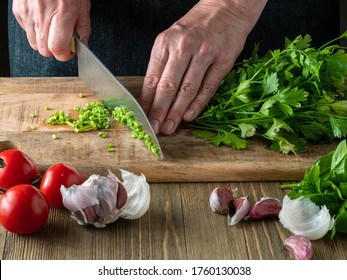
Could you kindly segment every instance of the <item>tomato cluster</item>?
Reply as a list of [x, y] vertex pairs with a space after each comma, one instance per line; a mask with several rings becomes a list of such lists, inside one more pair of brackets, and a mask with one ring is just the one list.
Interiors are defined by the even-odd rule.
[[[64, 208], [60, 191], [61, 186], [69, 187], [75, 184], [79, 185], [83, 183], [83, 178], [75, 167], [66, 163], [57, 163], [48, 168], [41, 178], [39, 169], [36, 163], [28, 155], [21, 151], [16, 149], [10, 149], [0, 152], [0, 188], [4, 190], [0, 199], [0, 222], [4, 228], [11, 232], [21, 234], [31, 234], [36, 232], [43, 228], [48, 219], [50, 207]], [[33, 186], [39, 182], [39, 187]]]

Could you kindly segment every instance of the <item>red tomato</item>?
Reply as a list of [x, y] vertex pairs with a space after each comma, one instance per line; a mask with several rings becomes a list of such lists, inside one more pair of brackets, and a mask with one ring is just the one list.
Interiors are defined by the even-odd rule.
[[23, 152], [19, 150], [13, 149], [8, 149], [10, 150], [5, 150], [0, 153], [0, 187], [6, 189], [21, 184], [32, 184], [39, 174], [40, 173], [38, 167], [34, 161], [27, 155]]
[[63, 163], [57, 163], [48, 168], [49, 169], [45, 172], [41, 181], [40, 188], [41, 191], [46, 197], [50, 206], [60, 208], [64, 207], [62, 200], [62, 196], [60, 190], [61, 186], [63, 185], [67, 188], [73, 185], [73, 184], [80, 185], [83, 183], [83, 179], [78, 170], [69, 164]]
[[5, 192], [0, 200], [0, 222], [4, 228], [11, 232], [19, 234], [32, 234], [42, 229], [48, 220], [49, 212], [49, 206], [47, 201], [43, 194], [35, 187], [29, 184], [20, 184], [12, 187]]

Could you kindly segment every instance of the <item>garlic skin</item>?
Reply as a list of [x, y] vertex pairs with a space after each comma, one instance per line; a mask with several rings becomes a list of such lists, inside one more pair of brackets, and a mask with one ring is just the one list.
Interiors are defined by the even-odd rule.
[[310, 240], [316, 240], [324, 237], [327, 233], [332, 227], [335, 220], [330, 216], [329, 211], [325, 205], [321, 208], [318, 206], [308, 198], [300, 197], [296, 199], [292, 200], [286, 195], [283, 200], [282, 209], [279, 214], [279, 220], [283, 226], [296, 235], [300, 235], [304, 236]]
[[294, 259], [299, 260], [308, 260], [312, 259], [313, 255], [313, 250], [311, 242], [309, 239], [303, 236], [297, 235], [293, 235], [289, 237], [283, 242], [283, 247], [290, 252]]
[[255, 220], [265, 218], [274, 217], [278, 217], [278, 215], [282, 207], [282, 204], [280, 200], [276, 198], [266, 197], [262, 197], [260, 201], [256, 202], [252, 208], [249, 214], [245, 219], [246, 220]]
[[99, 228], [105, 227], [106, 225], [115, 221], [119, 218], [122, 212], [122, 208], [125, 204], [127, 200], [127, 196], [125, 188], [119, 181], [106, 177], [101, 176], [94, 174], [89, 177], [82, 185], [74, 185], [68, 188], [61, 186], [60, 192], [61, 191], [64, 207], [71, 211], [73, 217], [79, 224], [84, 225], [91, 224]]
[[238, 198], [234, 198], [232, 201], [232, 208], [234, 211], [234, 213], [230, 212], [227, 218], [228, 226], [232, 226], [235, 225], [242, 220], [247, 216], [251, 208], [250, 204], [248, 200], [248, 197], [240, 197]]
[[115, 221], [119, 218], [132, 219], [136, 219], [145, 214], [149, 207], [150, 201], [150, 193], [149, 186], [144, 175], [138, 176], [125, 170], [121, 170], [123, 183], [110, 170], [107, 177], [94, 174], [89, 177], [82, 185], [74, 185], [68, 188], [61, 186], [60, 190], [63, 198], [63, 203], [66, 208], [71, 211], [72, 218], [76, 220], [78, 224], [83, 225], [91, 224], [98, 228], [106, 227], [106, 225]]
[[211, 210], [216, 213], [223, 215], [225, 215], [229, 213], [231, 204], [233, 197], [233, 191], [227, 188], [223, 187], [216, 187], [211, 193], [209, 198], [209, 202]]
[[123, 184], [127, 192], [127, 201], [124, 206], [121, 215], [122, 218], [127, 219], [137, 219], [144, 215], [147, 211], [149, 207], [151, 199], [150, 194], [150, 187], [146, 180], [146, 177], [142, 174], [139, 176], [125, 170], [120, 169], [122, 178], [123, 180], [122, 184]]

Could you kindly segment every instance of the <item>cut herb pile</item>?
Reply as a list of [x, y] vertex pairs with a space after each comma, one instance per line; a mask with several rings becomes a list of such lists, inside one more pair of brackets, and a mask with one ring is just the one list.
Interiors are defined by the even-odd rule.
[[327, 207], [331, 216], [335, 220], [330, 234], [330, 238], [333, 238], [336, 232], [347, 233], [347, 147], [346, 140], [343, 140], [334, 151], [319, 158], [313, 165], [309, 171], [306, 171], [305, 175], [302, 181], [298, 183], [281, 185], [281, 188], [289, 188], [292, 190], [288, 195], [289, 198], [293, 200], [301, 197], [308, 198], [317, 205]]
[[[149, 150], [153, 152], [156, 156], [160, 156], [160, 150], [153, 142], [150, 136], [143, 130], [142, 126], [128, 109], [124, 107], [116, 107], [111, 112], [99, 102], [91, 102], [93, 103], [87, 104], [82, 108], [77, 106], [73, 108], [75, 111], [79, 112], [79, 116], [77, 120], [62, 110], [54, 112], [53, 115], [46, 119], [46, 124], [59, 125], [69, 125], [73, 127], [76, 132], [83, 132], [93, 130], [106, 129], [110, 128], [110, 115], [117, 121], [131, 129], [132, 133], [131, 132], [132, 137], [141, 140], [143, 139]], [[101, 132], [97, 134], [105, 139], [107, 137], [106, 133]], [[114, 147], [108, 147], [106, 151], [113, 151]]]
[[247, 147], [247, 138], [257, 136], [266, 139], [272, 143], [271, 148], [278, 152], [285, 153], [298, 153], [306, 151], [306, 142], [327, 142], [337, 138], [345, 137], [347, 133], [347, 88], [345, 84], [345, 78], [347, 74], [347, 59], [346, 48], [332, 43], [347, 37], [347, 30], [339, 37], [318, 48], [310, 47], [311, 39], [310, 35], [299, 36], [292, 41], [286, 39], [284, 49], [271, 50], [263, 57], [258, 56], [258, 46], [255, 47], [251, 57], [235, 66], [222, 82], [217, 92], [206, 108], [195, 121], [185, 124], [196, 129], [192, 132], [199, 137], [207, 139], [216, 145], [227, 145], [239, 150]]
[[141, 140], [144, 139], [146, 145], [156, 156], [160, 156], [160, 151], [156, 144], [152, 141], [151, 136], [146, 133], [143, 129], [141, 124], [137, 121], [136, 121], [134, 116], [126, 107], [122, 106], [120, 107], [116, 107], [112, 112], [112, 117], [119, 122], [125, 126], [129, 127], [132, 131], [131, 134], [133, 138]]
[[106, 129], [110, 127], [109, 112], [101, 103], [97, 102], [91, 102], [93, 103], [87, 104], [82, 108], [77, 106], [73, 108], [75, 111], [79, 112], [79, 117], [76, 121], [74, 118], [63, 111], [62, 110], [54, 112], [52, 116], [46, 119], [46, 123], [55, 125], [60, 124], [64, 124], [72, 126], [76, 132], [82, 132], [90, 130]]

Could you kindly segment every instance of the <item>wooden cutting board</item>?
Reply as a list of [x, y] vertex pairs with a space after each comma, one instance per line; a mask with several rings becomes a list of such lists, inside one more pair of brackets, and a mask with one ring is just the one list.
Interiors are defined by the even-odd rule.
[[[326, 145], [311, 145], [306, 153], [298, 155], [283, 155], [268, 149], [267, 144], [259, 140], [250, 140], [248, 149], [238, 151], [228, 147], [215, 147], [206, 140], [199, 139], [192, 134], [190, 129], [180, 128], [173, 136], [159, 136], [164, 155], [163, 159], [155, 157], [145, 146], [141, 141], [132, 139], [129, 130], [116, 124], [110, 129], [105, 131], [109, 137], [101, 138], [96, 131], [81, 133], [75, 133], [70, 126], [55, 126], [45, 124], [45, 119], [57, 110], [62, 110], [72, 113], [74, 106], [82, 106], [98, 99], [84, 85], [79, 78], [0, 78], [0, 151], [9, 148], [16, 148], [20, 149], [32, 157], [43, 171], [53, 164], [59, 162], [67, 162], [72, 164], [86, 177], [92, 174], [106, 175], [109, 170], [117, 174], [120, 167], [138, 174], [143, 173], [149, 182], [197, 182], [250, 181], [296, 181], [301, 180], [306, 169], [310, 168], [317, 158], [335, 149], [338, 143]], [[137, 98], [140, 94], [143, 77], [119, 77], [121, 81]], [[106, 152], [109, 143], [114, 144], [114, 152]], [[52, 139], [52, 134], [56, 135], [58, 139]], [[79, 93], [83, 93], [84, 97], [79, 97]], [[46, 110], [44, 106], [48, 106], [51, 110]]]

